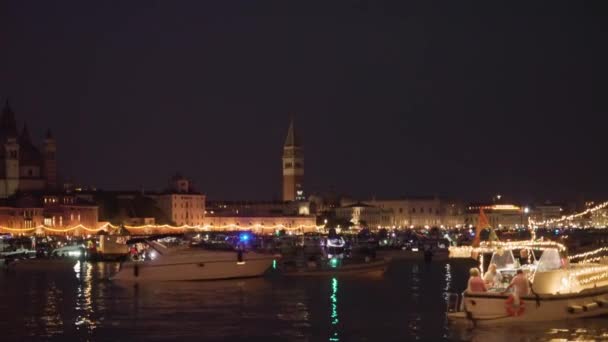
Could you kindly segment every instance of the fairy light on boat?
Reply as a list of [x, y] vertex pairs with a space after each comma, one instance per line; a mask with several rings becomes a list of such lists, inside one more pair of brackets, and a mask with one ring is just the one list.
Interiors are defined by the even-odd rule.
[[502, 248], [506, 250], [523, 249], [533, 249], [543, 251], [549, 249], [556, 249], [561, 252], [566, 250], [566, 248], [563, 244], [551, 241], [524, 241], [502, 242], [487, 242], [483, 241], [479, 247], [465, 246], [453, 247], [455, 246], [449, 247], [449, 254], [451, 258], [470, 258], [475, 253], [491, 253], [497, 248]]
[[[598, 249], [574, 255], [567, 257], [570, 259], [569, 260], [585, 258], [596, 254], [604, 252], [608, 252], [608, 247], [603, 247]], [[587, 260], [584, 260], [587, 262], [588, 258]]]
[[562, 216], [561, 218], [556, 218], [538, 222], [533, 220], [532, 218], [529, 218], [529, 222], [531, 226], [542, 226], [560, 222], [567, 221], [571, 221], [575, 219], [595, 212], [604, 208], [608, 207], [608, 200], [595, 206], [578, 213], [566, 216]]
[[[336, 326], [339, 322], [338, 315], [338, 297], [337, 299], [338, 291], [338, 280], [334, 277], [331, 282], [331, 293], [330, 298], [331, 310], [330, 321], [332, 326]], [[329, 341], [339, 341], [338, 331], [334, 331], [332, 335], [330, 336]]]
[[596, 266], [586, 267], [582, 269], [578, 270], [574, 270], [570, 272], [571, 277], [575, 277], [581, 285], [584, 285], [600, 281], [604, 281], [608, 280], [608, 265], [602, 265]]

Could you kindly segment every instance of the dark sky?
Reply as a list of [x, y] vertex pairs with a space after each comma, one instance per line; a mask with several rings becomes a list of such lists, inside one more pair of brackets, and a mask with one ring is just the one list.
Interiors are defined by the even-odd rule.
[[439, 194], [480, 200], [498, 192], [518, 199], [608, 198], [608, 142], [608, 15], [606, 1], [558, 1], [513, 3], [450, 1], [213, 1], [4, 1], [0, 1], [0, 101], [9, 96], [20, 126], [25, 119], [38, 140], [50, 126], [58, 139], [61, 174], [77, 181], [107, 189], [159, 189], [176, 170], [194, 179], [199, 189], [214, 199], [270, 199], [278, 196], [280, 187], [280, 158], [290, 114], [295, 112], [297, 128], [304, 141], [307, 191], [332, 190], [362, 197]]

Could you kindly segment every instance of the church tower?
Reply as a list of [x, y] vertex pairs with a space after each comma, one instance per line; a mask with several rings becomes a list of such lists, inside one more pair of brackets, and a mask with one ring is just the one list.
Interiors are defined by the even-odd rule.
[[46, 137], [44, 141], [44, 176], [46, 183], [47, 188], [51, 189], [55, 189], [57, 186], [57, 174], [56, 151], [56, 142], [52, 134], [50, 128], [47, 132]]
[[294, 121], [292, 117], [289, 127], [285, 143], [283, 149], [283, 201], [305, 200], [304, 199], [303, 179], [304, 173], [303, 150], [297, 138], [294, 126]]
[[2, 158], [4, 162], [2, 166], [2, 170], [3, 176], [0, 180], [0, 198], [5, 198], [11, 196], [19, 189], [19, 145], [17, 140], [18, 136], [15, 117], [13, 112], [7, 100], [0, 119], [0, 140], [2, 144]]

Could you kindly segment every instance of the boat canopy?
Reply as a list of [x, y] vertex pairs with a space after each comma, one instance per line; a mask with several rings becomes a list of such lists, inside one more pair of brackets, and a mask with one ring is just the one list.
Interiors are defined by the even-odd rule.
[[512, 252], [512, 250], [506, 250], [500, 249], [493, 253], [489, 264], [495, 264], [498, 269], [516, 268], [516, 262]]
[[537, 268], [537, 272], [543, 272], [556, 270], [564, 268], [567, 268], [567, 258], [562, 258], [562, 257], [557, 249], [546, 249], [542, 254], [538, 263]]

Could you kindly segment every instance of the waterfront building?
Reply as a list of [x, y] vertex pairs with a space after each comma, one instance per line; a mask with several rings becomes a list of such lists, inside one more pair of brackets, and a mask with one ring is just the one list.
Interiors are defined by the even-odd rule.
[[46, 192], [41, 196], [42, 200], [44, 220], [43, 225], [47, 227], [62, 228], [67, 228], [82, 225], [82, 226], [96, 228], [99, 222], [98, 211], [98, 206], [94, 203], [82, 200], [71, 194], [63, 193], [59, 192], [55, 193], [50, 193]]
[[190, 180], [180, 175], [176, 175], [171, 180], [169, 189], [165, 192], [155, 196], [149, 195], [156, 197], [158, 205], [165, 215], [175, 224], [179, 226], [184, 225], [203, 225], [205, 217], [205, 195], [197, 191], [193, 188]]
[[427, 226], [431, 227], [440, 226], [442, 223], [441, 206], [439, 198], [435, 197], [412, 197], [408, 198], [392, 200], [379, 200], [373, 199], [367, 203], [391, 211], [391, 221], [389, 225], [400, 227], [422, 227]]
[[512, 204], [496, 204], [479, 203], [475, 204], [471, 204], [467, 207], [465, 215], [465, 225], [477, 227], [479, 218], [480, 208], [482, 208], [486, 216], [491, 227], [496, 228], [514, 228], [527, 226], [528, 222], [529, 212], [527, 208]]
[[1, 200], [0, 213], [0, 226], [21, 229], [33, 228], [42, 225], [44, 220], [44, 208], [40, 205], [40, 201], [33, 198], [23, 197], [18, 199], [13, 197], [14, 198]]
[[18, 193], [7, 199], [2, 199], [0, 205], [0, 227], [5, 227], [11, 229], [25, 229], [38, 228], [42, 226], [57, 230], [69, 228], [81, 225], [94, 228], [98, 227], [98, 207], [93, 203], [79, 199], [70, 194], [55, 192], [31, 192], [29, 193]]
[[[409, 197], [397, 199], [375, 199], [361, 202], [364, 204], [381, 209], [384, 217], [388, 215], [388, 219], [382, 219], [380, 226], [385, 227], [405, 228], [414, 227], [456, 227], [464, 224], [464, 207], [459, 201], [443, 200], [437, 197]], [[349, 206], [357, 202], [347, 199], [342, 199], [342, 207]]]
[[19, 134], [14, 113], [7, 100], [0, 118], [0, 142], [2, 146], [0, 150], [0, 198], [7, 198], [19, 192], [36, 191], [47, 189], [54, 189], [57, 185], [56, 143], [49, 129], [41, 149], [32, 142], [27, 125], [25, 123], [22, 130]]
[[591, 226], [594, 227], [599, 228], [603, 228], [608, 227], [608, 208], [603, 208], [593, 212], [591, 215]]
[[365, 228], [363, 227], [378, 228], [390, 226], [392, 222], [392, 211], [375, 206], [360, 202], [355, 203], [349, 204], [335, 209], [335, 216], [337, 219], [349, 221], [356, 227]]
[[303, 183], [304, 171], [304, 162], [303, 149], [296, 133], [294, 125], [294, 120], [292, 119], [289, 126], [287, 136], [283, 148], [282, 164], [283, 184], [283, 188], [282, 197], [283, 201], [305, 200], [305, 196]]
[[268, 216], [226, 216], [210, 214], [206, 216], [204, 224], [206, 230], [213, 231], [248, 230], [258, 233], [265, 234], [272, 234], [280, 230], [284, 230], [298, 233], [317, 232], [318, 228], [316, 224], [316, 217], [309, 215], [283, 216], [284, 215]]
[[562, 205], [546, 204], [537, 205], [532, 208], [530, 214], [531, 218], [536, 222], [545, 222], [545, 221], [558, 219], [562, 217], [564, 211]]
[[206, 206], [206, 212], [212, 214], [229, 216], [232, 215], [266, 216], [274, 216], [281, 215], [286, 216], [311, 215], [311, 204], [307, 201], [290, 201], [286, 202], [282, 201], [207, 201]]

